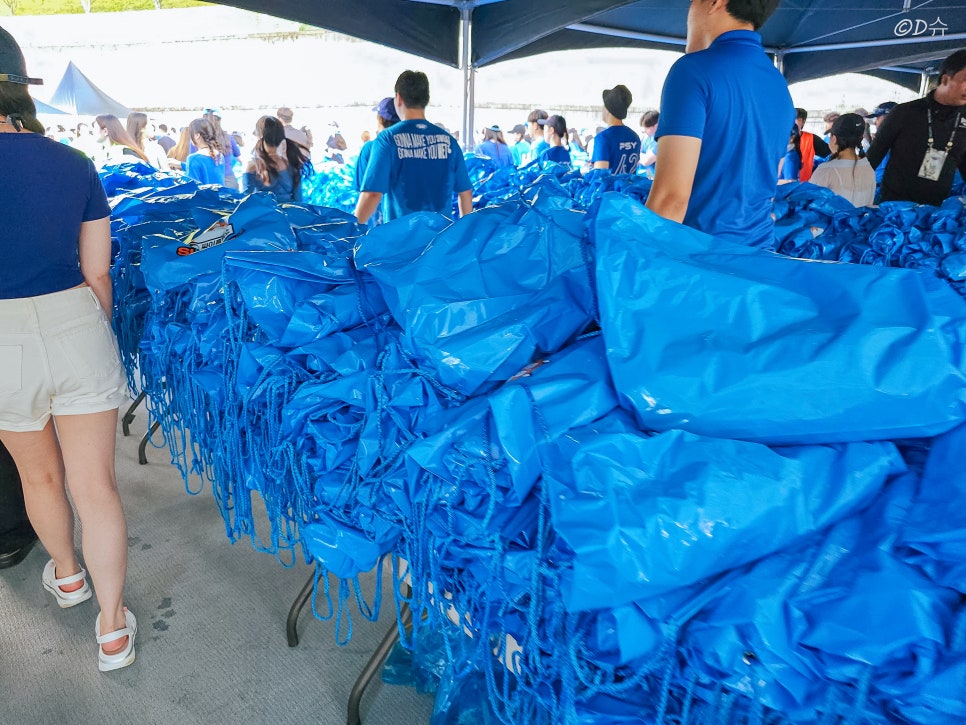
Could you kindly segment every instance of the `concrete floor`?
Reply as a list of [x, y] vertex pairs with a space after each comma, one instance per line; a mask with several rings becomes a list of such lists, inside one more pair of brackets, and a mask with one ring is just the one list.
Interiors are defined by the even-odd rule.
[[[141, 725], [308, 723], [346, 723], [346, 700], [355, 680], [393, 620], [387, 580], [385, 612], [375, 624], [354, 616], [352, 640], [344, 648], [335, 645], [335, 624], [302, 614], [299, 647], [288, 648], [284, 626], [290, 606], [312, 570], [302, 563], [288, 569], [270, 556], [254, 551], [248, 541], [230, 544], [209, 490], [195, 496], [187, 495], [178, 471], [170, 464], [167, 450], [148, 447], [149, 465], [137, 464], [138, 437], [144, 433], [145, 415], [141, 408], [128, 439], [118, 434], [118, 478], [129, 527], [129, 567], [126, 603], [138, 618], [137, 660], [131, 667], [111, 673], [98, 672], [93, 627], [97, 609], [94, 600], [62, 611], [39, 583], [47, 555], [38, 545], [20, 565], [0, 572], [0, 724], [29, 725], [65, 722]], [[375, 682], [362, 701], [364, 725], [429, 724], [433, 699], [409, 688]], [[373, 596], [374, 574], [363, 579], [368, 598]]]

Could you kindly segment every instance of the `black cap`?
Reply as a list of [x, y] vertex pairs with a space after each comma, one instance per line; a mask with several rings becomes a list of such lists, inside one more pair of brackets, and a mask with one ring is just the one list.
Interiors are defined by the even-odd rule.
[[516, 124], [510, 131], [511, 134], [525, 134], [527, 130], [523, 124]]
[[27, 76], [25, 60], [19, 46], [11, 35], [4, 29], [0, 27], [0, 80], [24, 85], [33, 84], [44, 84], [41, 79], [32, 78]]
[[866, 123], [862, 116], [852, 113], [847, 113], [839, 116], [832, 125], [830, 132], [841, 140], [860, 139], [864, 134], [866, 127]]
[[549, 126], [562, 138], [566, 137], [567, 133], [567, 125], [564, 117], [559, 115], [552, 115], [540, 125]]
[[627, 117], [628, 109], [632, 101], [632, 96], [630, 91], [625, 85], [618, 85], [613, 88], [602, 91], [603, 103], [608, 112], [616, 118], [622, 120]]

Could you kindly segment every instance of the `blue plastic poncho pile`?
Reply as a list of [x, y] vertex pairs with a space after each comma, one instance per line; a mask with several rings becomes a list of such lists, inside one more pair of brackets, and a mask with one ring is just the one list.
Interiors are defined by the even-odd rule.
[[[305, 205], [278, 205], [267, 195], [193, 208], [185, 193], [137, 192], [138, 177], [123, 176], [128, 212], [117, 227], [160, 224], [130, 235], [114, 272], [121, 279], [144, 278], [123, 294], [147, 294], [148, 309], [136, 362], [167, 441], [186, 476], [192, 468], [210, 480], [232, 540], [243, 535], [287, 563], [296, 549], [318, 564], [317, 587], [328, 599], [327, 570], [350, 584], [339, 589], [340, 614], [356, 577], [392, 555], [397, 579], [411, 584], [417, 644], [441, 681], [434, 723], [458, 722], [461, 716], [508, 723], [953, 722], [965, 716], [966, 611], [962, 558], [966, 486], [955, 464], [964, 429], [962, 341], [966, 308], [948, 268], [965, 226], [957, 208], [895, 210], [874, 218], [797, 186], [776, 200], [776, 250], [826, 259], [837, 249], [851, 264], [817, 263], [734, 247], [655, 217], [641, 207], [650, 185], [640, 177], [581, 176], [552, 165], [477, 176], [477, 213], [455, 223], [439, 215], [413, 215], [365, 233], [344, 212]], [[251, 503], [257, 494], [272, 522], [267, 541], [255, 535]], [[216, 233], [231, 225], [223, 243], [198, 250], [198, 235]], [[933, 237], [915, 236], [926, 218]], [[379, 616], [358, 598], [363, 615]]]

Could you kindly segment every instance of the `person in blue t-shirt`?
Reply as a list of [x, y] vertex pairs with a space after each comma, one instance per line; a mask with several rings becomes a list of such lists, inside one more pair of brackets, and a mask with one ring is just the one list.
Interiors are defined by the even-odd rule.
[[443, 214], [451, 214], [454, 194], [458, 196], [459, 213], [461, 217], [472, 211], [472, 187], [461, 150], [455, 138], [443, 129], [425, 120], [425, 109], [429, 101], [429, 82], [425, 73], [407, 70], [400, 74], [395, 85], [394, 105], [402, 121], [377, 136], [356, 207], [355, 214], [360, 224], [365, 224], [382, 201], [386, 222], [417, 211], [434, 211]]
[[527, 120], [530, 137], [530, 151], [527, 161], [537, 160], [548, 149], [549, 145], [545, 138], [544, 127], [549, 115], [544, 109], [534, 109], [528, 116]]
[[224, 168], [223, 161], [224, 155], [221, 146], [221, 141], [217, 136], [210, 122], [204, 118], [197, 118], [188, 125], [188, 134], [192, 144], [196, 147], [196, 151], [188, 155], [185, 162], [185, 171], [186, 175], [202, 184], [213, 184], [224, 185]]
[[660, 116], [659, 111], [651, 110], [646, 112], [641, 116], [640, 125], [642, 130], [641, 139], [641, 148], [639, 162], [642, 171], [647, 177], [653, 179], [654, 173], [654, 167], [657, 157], [657, 142], [655, 138]]
[[[880, 128], [889, 112], [898, 105], [896, 102], [884, 102], [875, 108], [872, 113], [864, 116], [871, 126], [873, 123], [876, 129]], [[888, 150], [882, 160], [875, 169], [875, 175], [877, 187], [881, 185], [885, 171], [886, 166], [892, 153]]]
[[664, 84], [660, 111], [659, 146], [654, 181], [646, 206], [662, 216], [728, 240], [751, 245], [770, 244], [773, 235], [772, 200], [776, 188], [779, 162], [784, 156], [795, 111], [785, 80], [765, 53], [758, 30], [777, 6], [777, 2], [762, 3], [754, 0], [693, 0], [688, 11], [686, 53], [673, 64]]
[[531, 147], [529, 142], [525, 140], [527, 129], [523, 124], [517, 124], [510, 132], [515, 143], [510, 148], [513, 157], [514, 165], [520, 166], [526, 163], [530, 160]]
[[561, 115], [554, 115], [543, 121], [544, 137], [547, 143], [546, 149], [540, 153], [538, 160], [570, 164], [571, 158], [568, 148], [564, 145], [564, 141], [567, 137], [567, 129], [566, 120]]
[[595, 137], [592, 160], [594, 169], [608, 169], [615, 174], [636, 173], [641, 149], [641, 140], [636, 132], [624, 124], [632, 98], [630, 90], [625, 85], [618, 85], [611, 89], [604, 90], [602, 94], [604, 108], [602, 118], [608, 126]]
[[252, 157], [248, 163], [242, 176], [241, 189], [245, 194], [257, 191], [265, 191], [273, 193], [280, 202], [301, 202], [301, 186], [303, 178], [312, 173], [312, 168], [306, 148], [293, 141], [287, 139], [283, 122], [276, 117], [265, 115], [256, 123], [256, 135], [258, 139], [255, 144]]
[[[372, 109], [376, 114], [377, 138], [384, 130], [398, 123], [400, 119], [396, 111], [393, 97], [385, 97]], [[369, 140], [364, 143], [356, 159], [355, 172], [355, 184], [357, 192], [362, 190], [362, 182], [371, 157], [373, 140]]]
[[785, 155], [780, 162], [778, 183], [788, 183], [799, 180], [803, 162], [801, 150], [801, 137], [799, 129], [796, 123], [791, 129]]
[[510, 149], [507, 145], [503, 137], [502, 131], [498, 125], [492, 125], [483, 130], [484, 140], [477, 148], [478, 154], [482, 156], [487, 157], [496, 168], [501, 168], [514, 165], [514, 158]]

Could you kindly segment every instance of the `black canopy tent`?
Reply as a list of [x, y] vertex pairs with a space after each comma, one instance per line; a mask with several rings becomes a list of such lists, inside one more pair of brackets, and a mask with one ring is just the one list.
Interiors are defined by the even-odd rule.
[[[462, 69], [465, 76], [463, 138], [472, 138], [473, 70], [492, 63], [552, 51], [609, 47], [634, 47], [683, 51], [689, 0], [574, 0], [557, 4], [519, 0], [215, 0], [224, 4], [295, 20], [368, 40]], [[947, 54], [966, 45], [966, 0], [784, 0], [761, 30], [765, 46], [790, 83], [848, 72], [868, 72], [912, 88], [925, 88], [924, 78]]]

